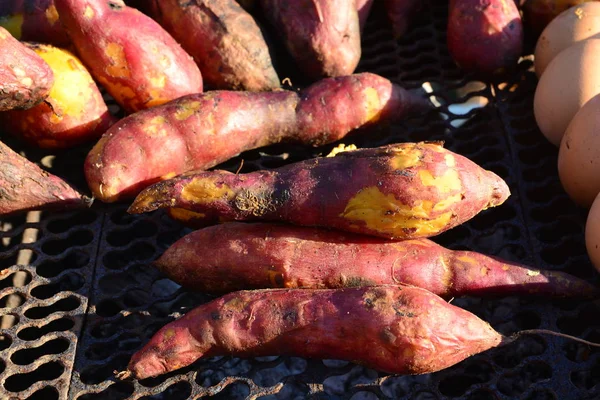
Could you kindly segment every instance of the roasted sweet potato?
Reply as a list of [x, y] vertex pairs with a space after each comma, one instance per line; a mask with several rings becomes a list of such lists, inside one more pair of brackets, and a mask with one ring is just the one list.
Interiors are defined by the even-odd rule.
[[371, 8], [373, 4], [373, 0], [356, 0], [356, 7], [358, 12], [359, 20], [359, 24], [361, 32], [364, 28], [367, 19], [370, 13]]
[[44, 148], [67, 148], [91, 140], [98, 139], [116, 120], [110, 113], [99, 90], [88, 71], [74, 55], [69, 52], [50, 45], [34, 44], [27, 45], [44, 60], [52, 69], [55, 79], [48, 97], [40, 104], [27, 110], [13, 110], [0, 113], [0, 123], [6, 131], [24, 140], [30, 144]]
[[0, 199], [0, 216], [35, 209], [48, 209], [73, 208], [87, 206], [91, 203], [90, 199], [83, 196], [58, 177], [50, 174], [16, 153], [0, 141]]
[[447, 41], [449, 52], [456, 63], [464, 70], [485, 78], [490, 78], [502, 74], [515, 68], [523, 49], [523, 36], [522, 21], [514, 0], [450, 0], [447, 31]]
[[395, 241], [321, 229], [269, 223], [245, 223], [231, 222], [194, 231], [173, 244], [154, 264], [171, 279], [187, 288], [213, 294], [221, 294], [238, 290], [266, 288], [336, 288], [390, 284], [406, 284], [423, 288], [443, 297], [470, 295], [544, 295], [558, 297], [598, 298], [600, 290], [585, 281], [561, 272], [544, 271], [470, 251], [451, 251], [427, 239]]
[[273, 67], [269, 50], [261, 31], [251, 15], [247, 12], [234, 0], [196, 0], [185, 2], [177, 0], [150, 0], [155, 4], [148, 9], [152, 10], [151, 16], [163, 26], [182, 46], [194, 59], [199, 67], [206, 85], [214, 89], [225, 89], [259, 91], [271, 90], [280, 87], [279, 77]]
[[59, 47], [65, 47], [69, 45], [70, 41], [60, 22], [53, 0], [12, 0], [0, 2], [0, 25], [7, 29], [16, 38], [23, 41], [39, 42], [52, 44]]
[[360, 59], [361, 51], [359, 18], [355, 0], [298, 0], [294, 1], [280, 0], [261, 0], [262, 11], [274, 28], [282, 37], [289, 52], [298, 64], [299, 69], [309, 78], [315, 80], [321, 78], [348, 75], [353, 73]]
[[222, 355], [233, 355], [242, 357], [276, 355], [282, 354], [302, 357], [349, 360], [383, 372], [398, 374], [421, 374], [435, 372], [453, 365], [474, 354], [482, 352], [510, 340], [497, 333], [491, 326], [470, 312], [454, 306], [424, 289], [406, 286], [380, 286], [376, 287], [312, 290], [304, 289], [277, 289], [235, 292], [200, 306], [160, 329], [143, 348], [133, 355], [127, 369], [137, 379], [157, 376], [187, 366], [200, 358]]
[[210, 168], [246, 150], [285, 141], [317, 146], [338, 140], [357, 128], [399, 120], [413, 113], [428, 110], [429, 102], [370, 72], [345, 77], [331, 78], [318, 82], [302, 92], [282, 91], [260, 93], [219, 91], [187, 96], [154, 109], [140, 112], [123, 119], [108, 130], [86, 159], [85, 170], [89, 187], [97, 198], [107, 202], [134, 196], [145, 187], [164, 178], [174, 176], [190, 170]]
[[526, 0], [522, 7], [523, 11], [524, 23], [526, 27], [533, 37], [537, 38], [551, 21], [562, 12], [576, 5], [592, 1], [599, 1], [597, 0]]
[[0, 111], [15, 109], [27, 109], [32, 107], [44, 100], [50, 92], [54, 79], [52, 70], [48, 64], [34, 52], [26, 47], [12, 36], [8, 31], [0, 27], [0, 70]]
[[126, 111], [131, 112], [156, 106], [185, 95], [202, 91], [202, 79], [199, 69], [192, 59], [170, 35], [157, 23], [136, 9], [125, 6], [122, 0], [54, 0], [60, 19], [80, 57], [91, 73], [107, 90]]
[[298, 225], [329, 227], [347, 231], [389, 238], [405, 239], [434, 236], [466, 221], [485, 209], [502, 204], [510, 194], [505, 182], [492, 172], [485, 170], [466, 158], [445, 149], [438, 143], [404, 143], [377, 148], [343, 152], [334, 157], [312, 159], [271, 170], [263, 170], [245, 174], [235, 174], [225, 171], [193, 172], [155, 184], [141, 192], [128, 210], [132, 213], [148, 212], [163, 207], [177, 207], [204, 214], [207, 223], [240, 220], [284, 221]]
[[392, 30], [395, 37], [398, 38], [404, 35], [408, 29], [410, 24], [423, 4], [423, 1], [419, 0], [385, 0], [384, 3], [387, 15], [392, 26]]

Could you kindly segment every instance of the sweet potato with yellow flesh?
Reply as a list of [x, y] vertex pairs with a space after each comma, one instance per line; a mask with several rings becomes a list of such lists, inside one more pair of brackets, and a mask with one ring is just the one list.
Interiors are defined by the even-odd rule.
[[74, 55], [69, 52], [50, 45], [34, 44], [27, 45], [44, 60], [52, 69], [55, 79], [49, 94], [45, 101], [27, 110], [14, 110], [0, 113], [0, 123], [6, 131], [24, 140], [30, 144], [44, 148], [67, 148], [81, 143], [99, 138], [116, 120], [110, 113], [97, 86], [88, 71]]
[[279, 77], [273, 67], [268, 47], [259, 27], [251, 15], [247, 12], [234, 0], [196, 0], [184, 2], [177, 0], [152, 0], [151, 16], [167, 30], [195, 60], [201, 71], [205, 84], [215, 89], [225, 89], [259, 91], [271, 90], [280, 87]]
[[65, 47], [69, 45], [70, 41], [60, 22], [57, 11], [54, 4], [54, 0], [12, 0], [10, 1], [3, 1], [0, 5], [0, 26], [5, 28], [16, 38], [23, 41], [27, 41], [47, 43], [61, 47]]
[[283, 355], [316, 358], [349, 360], [383, 372], [398, 374], [422, 374], [435, 372], [451, 366], [468, 357], [509, 341], [472, 313], [450, 304], [434, 294], [419, 288], [407, 286], [380, 286], [372, 287], [337, 289], [275, 289], [235, 292], [195, 308], [179, 319], [161, 328], [144, 347], [132, 356], [127, 369], [135, 378], [143, 379], [160, 375], [187, 366], [202, 357], [229, 355], [244, 357]]
[[334, 157], [312, 159], [267, 171], [263, 170], [245, 174], [235, 174], [226, 171], [192, 172], [153, 185], [141, 192], [128, 210], [132, 213], [141, 213], [164, 207], [177, 207], [204, 214], [207, 223], [241, 220], [283, 221], [297, 225], [329, 227], [347, 231], [389, 238], [405, 239], [434, 236], [466, 221], [485, 209], [502, 204], [510, 194], [505, 182], [492, 172], [485, 170], [466, 158], [445, 149], [438, 143], [405, 143], [376, 148], [343, 152]]
[[88, 206], [92, 201], [83, 196], [58, 177], [48, 173], [15, 152], [0, 141], [0, 216], [35, 209], [55, 209]]
[[109, 202], [134, 196], [144, 188], [162, 179], [193, 170], [210, 168], [246, 150], [284, 141], [317, 146], [338, 140], [354, 130], [374, 124], [398, 121], [414, 113], [427, 110], [430, 105], [427, 101], [374, 74], [364, 73], [344, 77], [324, 79], [301, 92], [283, 91], [254, 93], [250, 92], [218, 91], [187, 96], [159, 107], [137, 113], [121, 120], [108, 130], [86, 159], [85, 170], [88, 184], [96, 198]]
[[353, 73], [360, 59], [361, 51], [359, 18], [355, 0], [261, 0], [262, 11], [274, 28], [282, 37], [289, 52], [298, 64], [299, 69], [309, 78], [315, 80], [321, 78], [348, 75]]
[[408, 29], [412, 19], [414, 19], [415, 15], [423, 5], [423, 1], [419, 0], [383, 0], [388, 18], [391, 23], [394, 36], [398, 38], [404, 35]]
[[220, 294], [239, 290], [265, 288], [337, 288], [391, 284], [406, 284], [423, 288], [440, 296], [533, 294], [560, 297], [598, 298], [600, 290], [585, 281], [561, 272], [537, 270], [529, 267], [470, 251], [451, 251], [427, 239], [395, 241], [321, 229], [269, 223], [243, 223], [234, 222], [213, 226], [192, 232], [173, 244], [154, 264], [171, 279], [187, 288], [213, 294]]
[[0, 74], [0, 111], [15, 109], [27, 109], [32, 107], [44, 100], [50, 92], [54, 79], [52, 70], [48, 64], [34, 52], [26, 47], [12, 36], [8, 31], [0, 27]]
[[193, 60], [169, 34], [157, 23], [136, 9], [125, 6], [122, 0], [54, 0], [60, 19], [81, 59], [93, 75], [126, 111], [133, 112], [162, 104], [185, 95], [202, 91], [202, 79], [199, 69]]

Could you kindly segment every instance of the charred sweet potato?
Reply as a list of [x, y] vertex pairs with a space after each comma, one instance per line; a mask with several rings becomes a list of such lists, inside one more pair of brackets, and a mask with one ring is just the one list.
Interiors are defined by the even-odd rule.
[[0, 25], [7, 29], [16, 38], [23, 41], [39, 42], [52, 44], [59, 47], [65, 47], [69, 45], [70, 41], [60, 22], [57, 11], [54, 4], [54, 0], [12, 0], [0, 2]]
[[91, 73], [127, 112], [132, 112], [162, 104], [185, 95], [202, 91], [202, 79], [199, 69], [193, 60], [169, 34], [156, 22], [136, 9], [125, 6], [122, 0], [54, 0], [60, 19], [80, 57]]
[[271, 90], [280, 87], [279, 77], [273, 67], [269, 50], [261, 31], [251, 15], [247, 12], [234, 0], [196, 0], [185, 2], [174, 0], [152, 0], [155, 4], [148, 9], [152, 11], [151, 16], [163, 26], [182, 46], [194, 59], [200, 68], [205, 84], [215, 89], [225, 89], [259, 91]]
[[128, 210], [132, 213], [141, 213], [164, 207], [177, 207], [203, 214], [208, 223], [239, 220], [283, 221], [297, 225], [329, 227], [347, 231], [389, 238], [405, 239], [434, 236], [466, 221], [485, 209], [502, 204], [510, 194], [505, 182], [492, 172], [485, 170], [466, 158], [445, 149], [438, 143], [404, 143], [377, 148], [343, 152], [332, 158], [318, 158], [292, 164], [273, 170], [263, 170], [245, 174], [235, 174], [225, 171], [193, 172], [155, 184], [141, 192]]
[[470, 312], [454, 306], [424, 289], [406, 286], [380, 286], [359, 288], [310, 290], [304, 289], [277, 289], [235, 292], [198, 307], [160, 329], [143, 348], [133, 355], [128, 366], [129, 373], [139, 379], [157, 376], [189, 365], [201, 357], [212, 357], [220, 355], [233, 355], [242, 357], [276, 355], [280, 354], [303, 357], [349, 360], [383, 372], [398, 374], [422, 374], [435, 372], [453, 365], [472, 355], [510, 341], [498, 333], [488, 324]]
[[428, 101], [409, 92], [381, 77], [368, 73], [351, 76], [325, 79], [300, 92], [284, 91], [255, 93], [249, 92], [217, 91], [187, 96], [159, 107], [134, 114], [120, 121], [108, 130], [86, 159], [85, 170], [89, 187], [97, 198], [109, 202], [133, 196], [152, 183], [190, 170], [210, 168], [246, 150], [284, 141], [316, 146], [336, 141], [358, 128], [376, 124], [400, 120], [413, 113], [428, 110]]
[[523, 31], [521, 18], [514, 0], [450, 0], [447, 33], [447, 41], [449, 52], [456, 63], [464, 70], [485, 78], [490, 78], [504, 73], [515, 68], [523, 49]]
[[81, 143], [99, 138], [115, 120], [109, 111], [98, 88], [87, 70], [75, 56], [69, 52], [50, 45], [34, 44], [27, 45], [46, 62], [52, 69], [55, 79], [49, 94], [45, 101], [27, 110], [14, 110], [0, 113], [0, 122], [6, 131], [24, 140], [30, 144], [44, 148], [67, 148]]
[[419, 0], [385, 0], [384, 3], [387, 15], [391, 23], [393, 33], [396, 38], [403, 36], [408, 29], [411, 21], [416, 15], [419, 10], [423, 5], [423, 1]]
[[280, 0], [261, 0], [262, 11], [274, 28], [282, 37], [289, 52], [296, 61], [300, 70], [309, 78], [315, 80], [321, 78], [348, 75], [353, 73], [360, 59], [361, 51], [359, 18], [355, 0], [298, 0], [294, 1]]
[[90, 199], [83, 196], [58, 177], [50, 174], [16, 153], [0, 141], [0, 199], [0, 215], [12, 214], [33, 209], [45, 209], [50, 208], [55, 209], [87, 206], [91, 203]]
[[187, 288], [213, 294], [221, 294], [238, 290], [265, 288], [336, 288], [390, 284], [406, 284], [423, 288], [443, 297], [470, 295], [544, 295], [558, 297], [598, 298], [600, 290], [585, 281], [561, 272], [540, 270], [470, 251], [451, 251], [427, 239], [395, 241], [321, 229], [269, 223], [243, 223], [231, 222], [194, 231], [173, 244], [154, 264], [171, 279]]
[[48, 64], [34, 52], [15, 39], [8, 31], [0, 27], [0, 74], [0, 111], [15, 109], [27, 109], [32, 107], [44, 100], [50, 92], [54, 79], [52, 70]]

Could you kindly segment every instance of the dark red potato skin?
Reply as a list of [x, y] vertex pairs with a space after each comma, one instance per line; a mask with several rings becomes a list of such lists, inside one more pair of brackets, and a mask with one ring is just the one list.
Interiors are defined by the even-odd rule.
[[0, 142], [0, 190], [0, 215], [11, 214], [39, 208], [50, 208], [54, 209], [80, 207], [89, 205], [90, 201], [72, 188], [68, 184], [58, 177], [50, 174], [16, 153], [3, 143]]
[[133, 112], [162, 104], [188, 94], [202, 92], [202, 75], [193, 60], [169, 34], [156, 22], [136, 9], [125, 6], [122, 0], [54, 0], [62, 23], [79, 55], [92, 74], [127, 112]]
[[515, 68], [523, 50], [523, 29], [520, 14], [513, 0], [450, 0], [447, 34], [447, 41], [449, 52], [456, 63], [464, 70], [486, 78], [502, 74]]
[[50, 92], [55, 77], [49, 65], [40, 57], [16, 39], [4, 28], [0, 27], [0, 74], [0, 111], [5, 111], [13, 109], [29, 109], [44, 100]]
[[367, 20], [370, 13], [371, 8], [373, 4], [373, 0], [356, 0], [356, 5], [359, 17], [359, 22], [361, 33], [363, 30]]
[[315, 80], [325, 77], [332, 77], [352, 74], [356, 68], [361, 57], [360, 29], [358, 13], [355, 0], [261, 0], [262, 11], [275, 29], [282, 37], [289, 52], [296, 61], [300, 70], [310, 79]]
[[226, 171], [192, 172], [152, 185], [139, 194], [129, 209], [130, 213], [148, 212], [160, 208], [176, 207], [196, 212], [199, 219], [203, 215], [207, 224], [229, 221], [279, 221], [305, 226], [318, 226], [393, 239], [404, 239], [434, 236], [466, 221], [485, 209], [502, 204], [510, 194], [508, 187], [500, 177], [459, 155], [446, 150], [438, 143], [404, 143], [376, 148], [343, 152], [334, 157], [312, 159], [271, 170], [264, 170], [243, 174], [235, 174]]
[[392, 26], [392, 30], [395, 37], [399, 38], [405, 34], [409, 27], [412, 19], [414, 19], [418, 12], [423, 6], [423, 0], [384, 0], [385, 9], [389, 20]]
[[258, 91], [272, 90], [280, 87], [279, 77], [273, 67], [269, 50], [259, 27], [251, 15], [247, 12], [234, 0], [198, 0], [183, 2], [176, 0], [152, 0], [153, 6], [149, 7], [150, 15], [168, 31], [194, 59], [201, 71], [205, 84], [214, 89], [224, 89]]
[[440, 296], [533, 294], [560, 297], [577, 297], [598, 298], [600, 290], [587, 282], [561, 272], [543, 271], [474, 252], [449, 250], [427, 239], [393, 241], [322, 229], [267, 223], [239, 223], [233, 222], [209, 227], [192, 232], [173, 244], [154, 264], [172, 280], [190, 289], [213, 294], [221, 294], [238, 290], [266, 288], [336, 288], [390, 284], [405, 284], [423, 288]]
[[68, 47], [70, 43], [68, 36], [62, 26], [53, 0], [4, 0], [0, 6], [0, 25], [8, 29], [18, 40], [53, 44], [59, 47]]
[[423, 289], [406, 286], [381, 286], [377, 287], [320, 290], [290, 289], [277, 289], [235, 292], [198, 307], [179, 319], [161, 328], [141, 350], [134, 354], [127, 368], [137, 380], [157, 376], [187, 366], [202, 357], [225, 355], [248, 357], [284, 354], [302, 357], [349, 360], [383, 372], [398, 374], [421, 374], [435, 372], [455, 364], [472, 355], [485, 351], [502, 343], [505, 339], [488, 324], [469, 312], [449, 304], [439, 297]]
[[315, 146], [337, 140], [359, 128], [401, 120], [412, 114], [429, 110], [428, 101], [393, 84], [389, 80], [370, 73], [364, 73], [344, 77], [324, 79], [301, 92], [283, 91], [254, 93], [248, 92], [218, 91], [186, 96], [167, 104], [126, 117], [110, 128], [88, 155], [84, 166], [88, 184], [94, 195], [102, 201], [111, 202], [134, 196], [152, 183], [189, 171], [210, 168], [246, 150], [282, 142], [293, 142]]

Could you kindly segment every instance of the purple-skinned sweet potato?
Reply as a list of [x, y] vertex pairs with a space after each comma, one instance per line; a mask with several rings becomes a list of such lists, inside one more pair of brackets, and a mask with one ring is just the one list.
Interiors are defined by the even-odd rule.
[[179, 319], [161, 328], [144, 347], [133, 355], [123, 377], [130, 375], [140, 379], [161, 375], [189, 365], [200, 358], [227, 355], [242, 357], [277, 355], [281, 354], [300, 357], [349, 360], [383, 372], [398, 374], [422, 374], [435, 372], [451, 366], [470, 356], [511, 341], [498, 333], [488, 324], [471, 313], [448, 303], [441, 298], [423, 289], [407, 286], [379, 286], [372, 287], [337, 289], [275, 289], [235, 292], [195, 308]]
[[470, 251], [451, 251], [427, 239], [394, 241], [329, 230], [270, 223], [246, 223], [232, 222], [200, 229], [185, 236], [171, 246], [153, 264], [172, 280], [190, 289], [212, 294], [220, 294], [240, 290], [268, 288], [337, 288], [391, 284], [405, 284], [423, 288], [443, 297], [470, 295], [543, 295], [555, 297], [598, 298], [600, 290], [585, 281], [561, 272], [540, 270]]
[[319, 226], [393, 239], [404, 239], [434, 236], [466, 221], [485, 209], [502, 204], [510, 194], [508, 187], [502, 179], [490, 171], [485, 170], [466, 158], [445, 149], [438, 143], [404, 143], [375, 148], [342, 152], [334, 157], [318, 158], [292, 164], [272, 170], [262, 170], [245, 174], [235, 174], [226, 171], [192, 172], [152, 185], [139, 194], [129, 209], [130, 213], [141, 213], [167, 207], [183, 208], [205, 216], [207, 224], [228, 221], [279, 221], [306, 226]]
[[325, 77], [331, 77], [348, 75], [353, 73], [357, 66], [361, 56], [361, 50], [359, 18], [355, 0], [298, 0], [294, 1], [280, 0], [260, 0], [262, 12], [281, 36], [289, 52], [297, 63], [300, 71], [310, 79], [315, 80]]
[[259, 27], [251, 15], [247, 12], [234, 0], [196, 0], [184, 2], [177, 0], [150, 0], [155, 4], [148, 8], [151, 16], [163, 26], [182, 46], [194, 59], [201, 71], [205, 84], [214, 89], [224, 89], [258, 91], [272, 90], [280, 87], [279, 77], [273, 67], [269, 49]]
[[15, 152], [0, 141], [0, 199], [0, 216], [35, 209], [66, 209], [87, 206], [91, 203], [90, 199], [84, 197], [60, 178], [45, 171]]
[[459, 67], [480, 77], [488, 79], [505, 73], [515, 68], [523, 50], [523, 30], [521, 18], [514, 0], [450, 0], [447, 33], [447, 43], [450, 54]]
[[0, 112], [15, 109], [29, 109], [44, 100], [49, 94], [54, 82], [54, 77], [52, 69], [40, 56], [17, 40], [5, 29], [0, 27], [0, 71]]
[[136, 9], [126, 6], [122, 0], [54, 0], [61, 21], [67, 32], [80, 58], [94, 76], [127, 112], [133, 112], [162, 104], [188, 94], [201, 92], [203, 87], [201, 73], [193, 60], [170, 35], [156, 22]]
[[301, 92], [283, 91], [254, 93], [250, 92], [217, 91], [187, 96], [164, 105], [137, 113], [123, 119], [110, 128], [88, 155], [85, 166], [86, 177], [90, 188], [96, 197], [107, 203], [135, 196], [144, 188], [160, 180], [193, 170], [210, 168], [246, 150], [285, 141], [317, 146], [338, 140], [357, 129], [400, 120], [416, 112], [422, 112], [430, 108], [427, 100], [405, 90], [386, 79], [368, 72], [345, 77], [324, 79]]
[[71, 43], [65, 31], [60, 22], [58, 14], [54, 4], [54, 0], [11, 0], [0, 2], [0, 26], [4, 27], [16, 38], [23, 41], [37, 42], [51, 44], [60, 47], [67, 47]]
[[404, 35], [408, 29], [412, 19], [414, 19], [417, 13], [423, 5], [423, 0], [384, 0], [384, 2], [386, 13], [391, 24], [394, 37], [398, 38]]

